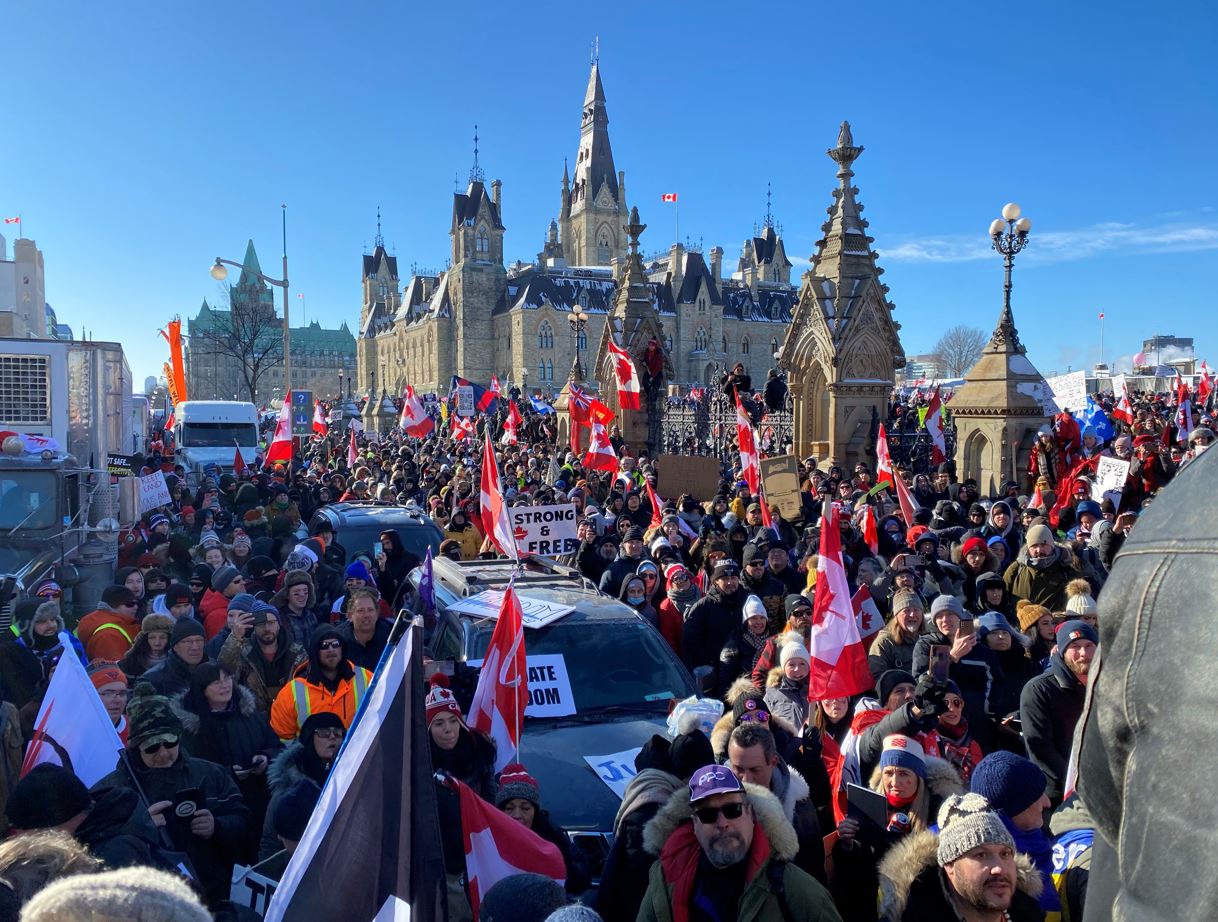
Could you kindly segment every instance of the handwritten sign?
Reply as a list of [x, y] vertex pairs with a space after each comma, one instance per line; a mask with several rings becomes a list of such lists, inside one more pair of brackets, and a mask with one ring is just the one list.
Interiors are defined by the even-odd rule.
[[170, 504], [172, 500], [169, 493], [164, 473], [160, 470], [139, 478], [139, 510], [141, 515], [160, 506]]
[[276, 881], [254, 871], [248, 866], [234, 865], [230, 891], [230, 900], [255, 912], [260, 916], [265, 916], [272, 897], [278, 885]]
[[564, 657], [560, 654], [526, 656], [529, 698], [524, 714], [529, 717], [557, 717], [575, 714], [577, 710]]
[[780, 513], [786, 520], [794, 520], [799, 518], [802, 512], [799, 486], [798, 461], [793, 455], [783, 455], [778, 457], [760, 459], [759, 466], [764, 487], [765, 499], [769, 504], [778, 505]]
[[686, 493], [698, 501], [710, 500], [718, 491], [721, 474], [719, 459], [715, 457], [675, 455], [661, 455], [655, 460], [658, 478], [656, 488], [660, 495], [673, 500]]
[[635, 748], [601, 756], [584, 756], [585, 761], [596, 775], [621, 799], [624, 795], [626, 787], [636, 774], [634, 762], [642, 747]]
[[541, 506], [512, 506], [509, 510], [515, 541], [520, 553], [551, 557], [572, 553], [578, 550], [576, 511], [573, 503]]
[[1085, 407], [1087, 395], [1085, 373], [1081, 371], [1046, 378], [1046, 383], [1052, 394], [1053, 401], [1060, 411], [1077, 412]]
[[1091, 496], [1095, 501], [1100, 502], [1106, 497], [1111, 499], [1115, 507], [1119, 510], [1124, 489], [1130, 469], [1130, 462], [1122, 459], [1107, 457], [1101, 457], [1097, 464], [1095, 481], [1092, 486]]
[[[538, 629], [560, 619], [575, 610], [574, 606], [540, 600], [518, 593], [518, 598], [522, 611], [522, 623], [525, 628]], [[477, 617], [497, 619], [502, 604], [503, 592], [499, 590], [485, 590], [449, 606], [449, 610], [468, 614]]]

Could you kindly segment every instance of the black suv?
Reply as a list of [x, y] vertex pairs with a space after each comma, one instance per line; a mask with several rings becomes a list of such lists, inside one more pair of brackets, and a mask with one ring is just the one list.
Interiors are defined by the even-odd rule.
[[443, 534], [430, 518], [416, 507], [368, 501], [364, 502], [337, 502], [319, 508], [308, 523], [309, 534], [314, 534], [317, 523], [325, 519], [332, 526], [337, 542], [346, 550], [348, 562], [361, 551], [372, 555], [380, 534], [386, 530], [394, 530], [400, 536], [404, 549], [423, 560], [429, 547], [436, 555]]

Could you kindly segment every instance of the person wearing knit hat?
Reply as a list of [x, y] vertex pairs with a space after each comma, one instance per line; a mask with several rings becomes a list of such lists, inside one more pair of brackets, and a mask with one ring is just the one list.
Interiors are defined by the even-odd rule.
[[[632, 525], [624, 529], [618, 555], [605, 569], [601, 576], [598, 586], [600, 591], [616, 598], [620, 596], [622, 580], [637, 573], [637, 568], [643, 557], [643, 530], [636, 525]], [[618, 522], [627, 522], [626, 516], [619, 516]]]
[[1030, 759], [1045, 773], [1048, 784], [1048, 795], [1055, 808], [1064, 796], [1067, 772], [1075, 729], [1083, 711], [1091, 664], [1097, 652], [1098, 636], [1094, 628], [1079, 620], [1072, 620], [1059, 625], [1056, 634], [1057, 650], [1050, 656], [1048, 670], [1028, 681], [1020, 696], [1021, 729]]
[[348, 653], [348, 641], [336, 628], [329, 625], [320, 625], [313, 632], [307, 645], [308, 669], [297, 669], [297, 674], [279, 690], [271, 707], [270, 724], [280, 739], [286, 742], [296, 738], [305, 720], [309, 715], [325, 710], [340, 715], [345, 726], [350, 726], [368, 690], [372, 676], [369, 670], [353, 664]]
[[91, 807], [92, 799], [85, 785], [69, 769], [54, 763], [42, 763], [36, 765], [16, 782], [9, 794], [5, 809], [8, 820], [14, 830], [29, 831], [62, 826]]
[[224, 563], [212, 573], [209, 589], [204, 593], [198, 607], [198, 617], [203, 622], [206, 639], [214, 638], [226, 626], [228, 618], [228, 604], [232, 597], [245, 591], [244, 578], [238, 568], [228, 563]]
[[809, 697], [809, 685], [811, 657], [801, 637], [797, 635], [788, 638], [781, 648], [779, 656], [779, 666], [769, 672], [765, 694], [765, 702], [775, 716], [789, 722], [793, 727], [802, 728], [807, 720], [810, 706]]
[[563, 886], [548, 877], [533, 873], [516, 873], [499, 880], [483, 894], [478, 913], [478, 922], [541, 922], [553, 912], [567, 904], [568, 898]]
[[125, 713], [129, 697], [129, 679], [118, 664], [96, 661], [88, 668], [88, 675], [122, 741], [127, 742], [129, 729]]
[[915, 589], [899, 589], [892, 597], [892, 616], [872, 642], [868, 657], [872, 677], [878, 678], [884, 672], [891, 669], [912, 670], [916, 645], [927, 625], [922, 597]]
[[154, 601], [153, 610], [170, 614], [176, 621], [185, 618], [192, 618], [194, 614], [194, 594], [189, 586], [183, 583], [174, 582], [169, 584], [162, 595]]
[[913, 698], [916, 682], [911, 672], [901, 669], [891, 669], [883, 672], [878, 678], [876, 687], [877, 699], [883, 709], [890, 711], [894, 711]]
[[[273, 810], [268, 810], [268, 815], [273, 833], [283, 845], [286, 856], [290, 856], [295, 850], [301, 840], [319, 798], [321, 791], [317, 784], [306, 778], [302, 778], [290, 787], [276, 800]], [[272, 873], [264, 866], [261, 871], [268, 876], [278, 878], [279, 874]]]
[[547, 916], [544, 922], [603, 922], [603, 918], [597, 911], [582, 903], [574, 903], [557, 909]]
[[282, 588], [270, 599], [270, 603], [279, 609], [281, 624], [291, 637], [294, 642], [307, 649], [309, 641], [319, 622], [316, 611], [317, 599], [313, 578], [307, 570], [288, 570], [285, 575]]
[[119, 662], [121, 668], [130, 678], [137, 678], [165, 660], [168, 654], [172, 632], [176, 622], [174, 616], [155, 611], [142, 619], [140, 632], [131, 648]]
[[1054, 534], [1047, 524], [1039, 523], [1029, 527], [1025, 536], [1025, 545], [1003, 575], [1013, 599], [1026, 599], [1055, 611], [1063, 610], [1066, 602], [1066, 585], [1079, 575], [1071, 554], [1056, 543]]
[[142, 678], [153, 685], [158, 694], [172, 697], [187, 690], [194, 670], [206, 660], [204, 628], [194, 619], [184, 619], [174, 624], [169, 641], [169, 652], [163, 661], [148, 669]]
[[213, 918], [189, 886], [177, 876], [147, 867], [133, 867], [93, 874], [77, 874], [55, 881], [40, 891], [26, 904], [21, 913], [22, 922], [119, 922], [165, 922], [209, 922]]
[[[87, 664], [84, 648], [78, 639], [66, 631], [60, 611], [60, 601], [52, 600], [37, 604], [28, 621], [15, 626], [21, 631], [17, 641], [31, 650], [39, 660], [45, 677], [49, 677], [64, 651], [72, 651], [83, 665]], [[37, 603], [35, 598], [30, 604]]]
[[590, 885], [590, 878], [582, 862], [575, 861], [569, 840], [565, 832], [552, 821], [547, 811], [541, 807], [539, 784], [520, 763], [510, 763], [502, 769], [494, 799], [495, 806], [518, 822], [558, 848], [563, 857], [567, 870], [565, 878], [567, 890], [572, 893], [580, 893]]
[[1066, 587], [1067, 600], [1065, 610], [1070, 617], [1082, 620], [1095, 628], [1098, 623], [1098, 605], [1091, 593], [1091, 587], [1087, 580], [1081, 578], [1070, 581]]
[[740, 623], [724, 643], [719, 656], [717, 684], [719, 688], [726, 689], [741, 675], [750, 676], [757, 664], [762, 652], [773, 633], [770, 629], [767, 611], [761, 599], [754, 595], [748, 595], [744, 602]]

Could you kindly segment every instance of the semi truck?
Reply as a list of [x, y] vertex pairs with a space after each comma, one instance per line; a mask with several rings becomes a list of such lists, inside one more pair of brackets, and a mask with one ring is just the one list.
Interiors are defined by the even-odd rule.
[[112, 576], [117, 553], [117, 491], [105, 471], [107, 454], [129, 454], [133, 443], [130, 369], [119, 343], [0, 338], [0, 580], [14, 591], [0, 611], [0, 626], [8, 620], [13, 602], [32, 591], [45, 578], [59, 581], [69, 606], [79, 611], [92, 606]]
[[186, 401], [175, 406], [173, 432], [175, 448], [175, 462], [184, 466], [188, 485], [197, 486], [205, 469], [214, 465], [224, 474], [233, 470], [236, 449], [240, 448], [243, 460], [252, 465], [258, 449], [258, 412], [253, 403], [233, 401]]

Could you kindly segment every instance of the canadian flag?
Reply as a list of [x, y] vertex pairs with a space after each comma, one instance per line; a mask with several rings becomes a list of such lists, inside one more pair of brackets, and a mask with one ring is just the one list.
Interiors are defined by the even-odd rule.
[[327, 435], [328, 431], [328, 423], [323, 413], [321, 403], [316, 403], [312, 424], [312, 429], [315, 434], [323, 437]]
[[629, 353], [617, 346], [610, 337], [608, 341], [608, 348], [612, 357], [613, 368], [617, 384], [619, 404], [623, 410], [640, 410], [640, 380], [636, 366]]
[[349, 435], [347, 458], [348, 468], [354, 471], [358, 458], [358, 454], [356, 446], [356, 431], [352, 428]]
[[750, 491], [755, 497], [760, 491], [759, 460], [751, 423], [737, 392], [736, 399], [736, 413], [738, 444], [742, 470], [742, 477], [748, 483]]
[[265, 461], [267, 466], [279, 462], [290, 462], [292, 457], [291, 414], [290, 392], [285, 397], [280, 411], [272, 441], [268, 449]]
[[878, 554], [879, 549], [878, 538], [878, 531], [876, 517], [874, 509], [870, 504], [863, 507], [862, 518], [862, 534], [864, 542], [872, 554]]
[[402, 413], [399, 422], [399, 428], [409, 435], [422, 438], [426, 436], [434, 430], [434, 421], [426, 412], [422, 402], [415, 393], [412, 386], [407, 385], [404, 392]]
[[480, 489], [480, 518], [483, 532], [502, 553], [514, 560], [519, 561], [519, 556], [507, 507], [501, 490], [499, 472], [488, 430], [485, 435], [484, 441]]
[[248, 471], [248, 467], [243, 457], [239, 446], [236, 446], [233, 467], [234, 475], [239, 478], [244, 477]]
[[678, 200], [678, 193], [666, 193], [662, 195], [662, 202], [667, 203], [676, 203]]
[[478, 919], [481, 900], [495, 884], [507, 877], [524, 873], [538, 874], [565, 883], [566, 863], [557, 847], [480, 797], [466, 785], [450, 775], [444, 783], [458, 791], [469, 897], [473, 918]]
[[175, 421], [174, 417], [174, 413], [171, 411], [165, 423], [164, 427], [164, 431], [169, 431], [173, 429]]
[[894, 483], [901, 512], [907, 529], [913, 527], [916, 513], [922, 508], [916, 499], [912, 495], [908, 487], [901, 476], [894, 476]]
[[471, 418], [458, 416], [453, 418], [452, 429], [452, 436], [455, 441], [460, 441], [468, 438], [472, 438], [474, 434], [474, 427]]
[[510, 581], [502, 599], [500, 610], [480, 671], [477, 688], [472, 700], [469, 716], [470, 725], [494, 739], [497, 748], [495, 767], [496, 773], [517, 758], [524, 713], [529, 697], [528, 690], [526, 656], [522, 622], [522, 610], [513, 585]]
[[883, 424], [878, 425], [876, 444], [876, 456], [877, 462], [876, 485], [888, 483], [890, 488], [894, 488], [895, 477], [885, 428]]
[[1037, 509], [1042, 511], [1048, 509], [1047, 501], [1044, 497], [1039, 484], [1037, 484], [1032, 497], [1029, 501], [1029, 508]]
[[938, 385], [936, 385], [928, 402], [925, 419], [925, 427], [930, 435], [932, 444], [931, 464], [936, 466], [947, 461], [945, 439], [942, 422], [942, 404]]
[[605, 426], [594, 420], [591, 423], [591, 437], [588, 451], [582, 462], [585, 469], [612, 472], [618, 471], [618, 459]]
[[1197, 397], [1204, 403], [1213, 392], [1213, 381], [1205, 361], [1203, 361], [1200, 366], [1201, 370], [1201, 375], [1197, 382]]
[[514, 445], [518, 444], [518, 429], [522, 422], [522, 418], [517, 408], [515, 401], [508, 401], [508, 417], [505, 423], [501, 441], [504, 445]]
[[1192, 410], [1189, 390], [1183, 379], [1178, 368], [1175, 373], [1176, 381], [1176, 387], [1177, 409], [1175, 419], [1175, 424], [1177, 428], [1177, 437], [1179, 441], [1187, 442], [1192, 430]]
[[842, 560], [838, 511], [832, 503], [825, 501], [823, 509], [810, 641], [812, 664], [809, 686], [809, 697], [813, 701], [837, 697], [848, 697], [875, 689], [869, 666], [866, 649], [861, 640], [858, 623]]
[[860, 638], [864, 649], [869, 649], [871, 643], [885, 624], [884, 619], [867, 586], [861, 586], [852, 597], [852, 605], [856, 616]]
[[8, 217], [4, 218], [4, 224], [18, 224], [21, 222], [21, 218], [19, 217]]
[[1112, 418], [1131, 426], [1134, 420], [1131, 402], [1129, 398], [1127, 386], [1123, 375], [1121, 375], [1119, 382], [1119, 396], [1111, 414]]

